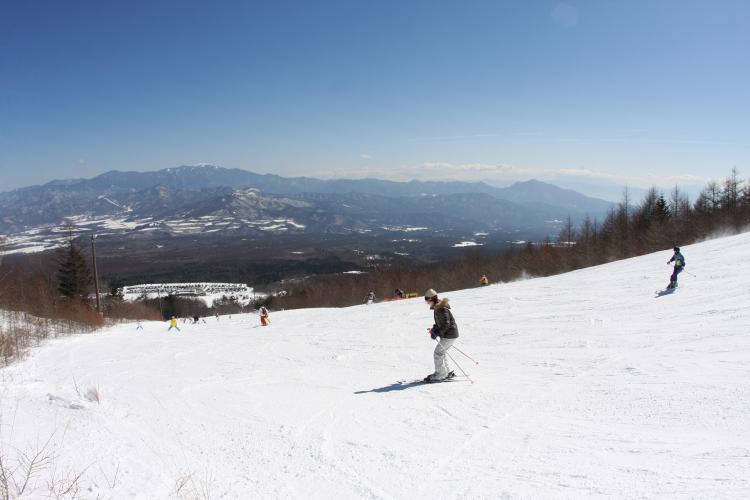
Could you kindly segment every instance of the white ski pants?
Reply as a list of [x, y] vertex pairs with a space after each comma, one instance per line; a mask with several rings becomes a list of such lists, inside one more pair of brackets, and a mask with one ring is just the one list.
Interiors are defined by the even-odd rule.
[[443, 378], [448, 375], [449, 369], [446, 357], [446, 352], [454, 343], [457, 339], [448, 339], [440, 338], [440, 339], [435, 348], [434, 352], [435, 374], [436, 378]]

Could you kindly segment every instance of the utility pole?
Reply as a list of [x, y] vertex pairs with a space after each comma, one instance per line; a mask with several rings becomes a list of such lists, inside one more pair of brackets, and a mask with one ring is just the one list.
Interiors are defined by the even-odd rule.
[[95, 244], [96, 234], [92, 234], [91, 238], [92, 258], [93, 263], [94, 279], [96, 298], [96, 306], [98, 315], [102, 318], [103, 314], [101, 309], [99, 280], [98, 275], [96, 255], [96, 249]]
[[163, 289], [163, 285], [160, 285], [158, 289], [157, 288], [157, 293], [160, 311], [161, 316], [164, 320], [163, 308], [162, 307], [161, 293]]

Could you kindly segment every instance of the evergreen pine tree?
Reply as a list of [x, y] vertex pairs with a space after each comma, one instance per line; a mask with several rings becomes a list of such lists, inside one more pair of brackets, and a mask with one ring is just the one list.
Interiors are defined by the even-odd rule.
[[71, 238], [67, 249], [61, 259], [57, 275], [58, 279], [58, 292], [65, 297], [83, 301], [87, 301], [90, 291], [92, 280], [90, 271], [83, 254]]
[[659, 222], [663, 222], [665, 219], [669, 218], [671, 214], [666, 200], [665, 199], [663, 194], [660, 195], [656, 202], [654, 210], [654, 216]]

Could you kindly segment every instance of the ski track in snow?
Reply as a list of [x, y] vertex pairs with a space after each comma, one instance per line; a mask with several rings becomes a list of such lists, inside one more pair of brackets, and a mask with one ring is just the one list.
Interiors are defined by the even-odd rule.
[[[668, 280], [667, 251], [557, 276], [447, 293], [462, 335], [456, 345], [481, 363], [477, 366], [455, 350], [448, 352], [473, 377], [442, 384], [397, 383], [419, 379], [431, 371], [434, 342], [425, 334], [433, 315], [420, 299], [338, 309], [308, 309], [272, 313], [272, 326], [257, 329], [258, 316], [238, 315], [198, 325], [180, 325], [181, 333], [167, 333], [167, 323], [145, 323], [141, 333], [131, 324], [118, 325], [98, 334], [52, 339], [15, 365], [0, 370], [0, 451], [6, 459], [49, 440], [56, 462], [33, 479], [33, 494], [43, 498], [49, 478], [82, 471], [82, 498], [361, 498], [384, 499], [497, 498], [750, 498], [750, 270], [740, 264], [750, 252], [750, 233], [687, 246], [683, 250], [696, 277], [683, 273], [676, 293], [655, 298]], [[99, 388], [100, 404], [84, 397], [91, 387]]]

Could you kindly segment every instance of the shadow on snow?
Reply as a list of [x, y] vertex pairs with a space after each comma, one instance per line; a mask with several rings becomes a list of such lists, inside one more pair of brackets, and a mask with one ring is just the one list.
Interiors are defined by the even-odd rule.
[[452, 383], [458, 380], [454, 379], [449, 380], [445, 380], [438, 382], [429, 382], [422, 380], [417, 380], [408, 382], [400, 381], [383, 387], [360, 391], [355, 391], [354, 394], [379, 393], [385, 393], [395, 391], [399, 391], [415, 387], [438, 384], [441, 383]]

